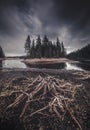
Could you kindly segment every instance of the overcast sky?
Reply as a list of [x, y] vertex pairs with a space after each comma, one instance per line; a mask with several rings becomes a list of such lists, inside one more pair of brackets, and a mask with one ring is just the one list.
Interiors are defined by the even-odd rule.
[[40, 34], [42, 38], [45, 34], [50, 38], [48, 39], [55, 41], [58, 36], [61, 42], [62, 41], [63, 41], [68, 52], [75, 50], [84, 46], [90, 43], [90, 7], [89, 0], [0, 0], [0, 44], [4, 50], [7, 55], [11, 55], [9, 54], [16, 55], [22, 55], [24, 52], [24, 46], [28, 33], [31, 37], [31, 39], [36, 37], [39, 33]]

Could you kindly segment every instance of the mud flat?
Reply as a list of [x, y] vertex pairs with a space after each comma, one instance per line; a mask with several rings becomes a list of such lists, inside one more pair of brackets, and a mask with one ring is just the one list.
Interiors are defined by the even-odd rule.
[[44, 70], [36, 69], [32, 70], [28, 69], [6, 69], [0, 71], [0, 130], [8, 129], [10, 130], [14, 129], [15, 130], [60, 130], [58, 129], [67, 130], [90, 130], [90, 72], [84, 71], [77, 71], [73, 70], [69, 71], [65, 70], [53, 70], [53, 72], [49, 70]]

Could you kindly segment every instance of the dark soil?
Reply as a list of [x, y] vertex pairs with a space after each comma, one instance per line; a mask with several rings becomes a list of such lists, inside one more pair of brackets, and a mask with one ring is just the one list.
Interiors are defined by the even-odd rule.
[[[7, 109], [8, 106], [15, 101], [16, 97], [20, 96], [19, 95], [14, 93], [10, 95], [9, 94], [17, 89], [21, 90], [25, 90], [27, 86], [29, 83], [27, 79], [35, 78], [39, 75], [44, 78], [48, 76], [48, 75], [51, 76], [55, 77], [57, 79], [63, 80], [70, 83], [74, 86], [75, 85], [81, 85], [81, 87], [78, 87], [76, 93], [75, 93], [73, 102], [69, 104], [68, 108], [70, 108], [69, 110], [70, 110], [78, 121], [82, 129], [83, 130], [90, 130], [90, 74], [89, 72], [81, 71], [70, 71], [62, 70], [60, 71], [56, 70], [51, 71], [43, 70], [32, 71], [24, 70], [19, 70], [15, 69], [17, 70], [2, 70], [0, 73], [0, 130], [8, 129], [10, 130], [14, 129], [12, 130], [60, 130], [58, 129], [65, 130], [78, 130], [80, 129], [73, 119], [72, 118], [69, 113], [68, 110], [65, 113], [63, 120], [58, 119], [54, 113], [50, 116], [41, 116], [38, 114], [30, 118], [29, 115], [30, 114], [29, 112], [34, 110], [40, 107], [41, 104], [42, 107], [43, 101], [42, 104], [38, 103], [40, 102], [35, 102], [35, 104], [31, 103], [22, 119], [20, 119], [20, 117], [21, 111], [25, 103], [25, 100], [19, 104], [19, 105], [14, 108]], [[46, 102], [45, 100], [44, 102], [46, 103], [49, 101], [49, 97]]]

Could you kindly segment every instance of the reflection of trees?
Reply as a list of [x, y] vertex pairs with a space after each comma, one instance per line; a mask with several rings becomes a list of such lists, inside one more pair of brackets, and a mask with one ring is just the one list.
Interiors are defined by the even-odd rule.
[[63, 69], [67, 66], [66, 65], [65, 63], [52, 63], [54, 64], [51, 63], [49, 64], [31, 64], [27, 65], [28, 67], [37, 68], [41, 68], [54, 69]]

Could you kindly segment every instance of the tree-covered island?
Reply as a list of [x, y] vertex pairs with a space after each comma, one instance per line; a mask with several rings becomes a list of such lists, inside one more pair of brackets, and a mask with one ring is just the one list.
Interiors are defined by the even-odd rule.
[[25, 47], [25, 51], [28, 58], [57, 58], [64, 57], [66, 54], [66, 50], [62, 41], [61, 43], [59, 40], [59, 38], [57, 38], [56, 42], [54, 42], [50, 41], [46, 35], [45, 35], [43, 39], [41, 39], [40, 35], [38, 36], [36, 40], [33, 40], [31, 41], [29, 34], [26, 40]]

